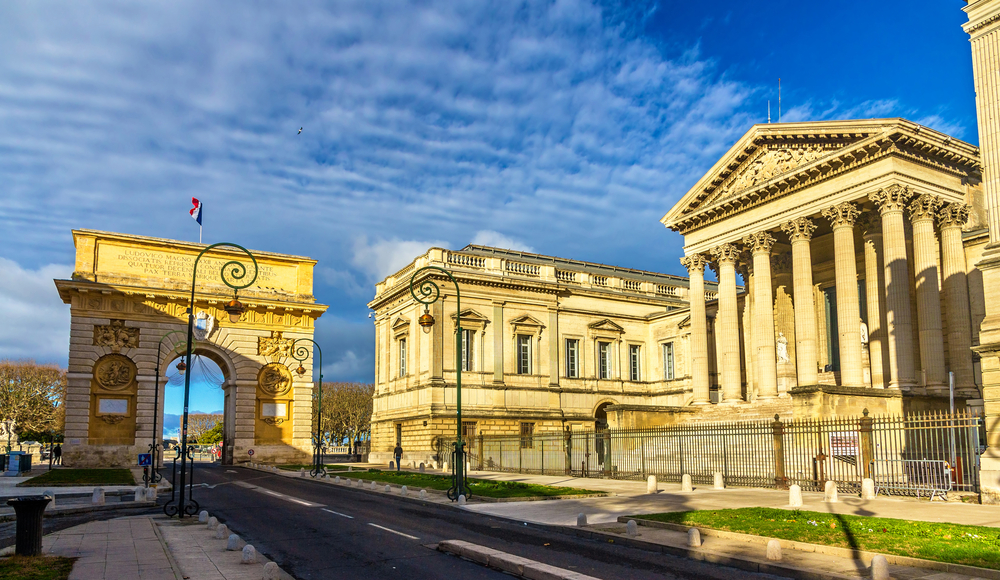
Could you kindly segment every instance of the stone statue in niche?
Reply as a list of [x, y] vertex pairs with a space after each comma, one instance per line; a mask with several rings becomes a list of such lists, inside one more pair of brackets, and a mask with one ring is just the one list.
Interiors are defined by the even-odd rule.
[[788, 363], [790, 360], [788, 353], [788, 339], [784, 336], [783, 332], [779, 332], [778, 338], [776, 344], [777, 359], [779, 363]]
[[866, 323], [860, 320], [860, 328], [861, 344], [868, 344], [869, 340], [869, 333], [868, 328]]

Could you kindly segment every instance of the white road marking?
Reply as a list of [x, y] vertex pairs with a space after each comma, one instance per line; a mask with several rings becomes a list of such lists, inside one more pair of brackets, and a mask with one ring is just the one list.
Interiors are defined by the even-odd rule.
[[354, 519], [353, 516], [349, 516], [349, 515], [338, 512], [324, 508], [322, 508], [322, 511], [324, 511], [350, 519]]
[[369, 523], [368, 525], [405, 537], [415, 540], [419, 540], [418, 537], [407, 534], [385, 527], [373, 523]]

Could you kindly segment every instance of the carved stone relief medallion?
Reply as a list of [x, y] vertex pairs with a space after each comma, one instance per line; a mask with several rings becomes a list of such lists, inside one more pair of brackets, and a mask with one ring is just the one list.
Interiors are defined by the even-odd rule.
[[94, 376], [99, 385], [106, 390], [117, 391], [127, 389], [136, 376], [136, 365], [127, 357], [120, 354], [110, 354], [102, 357], [94, 364]]
[[93, 343], [96, 346], [105, 346], [110, 347], [113, 353], [118, 353], [124, 348], [136, 348], [139, 344], [139, 339], [140, 329], [136, 328], [126, 327], [124, 320], [111, 320], [109, 325], [95, 325]]
[[258, 386], [262, 392], [272, 396], [278, 396], [286, 394], [290, 390], [292, 383], [292, 377], [291, 373], [287, 367], [279, 363], [269, 363], [261, 368], [258, 374]]

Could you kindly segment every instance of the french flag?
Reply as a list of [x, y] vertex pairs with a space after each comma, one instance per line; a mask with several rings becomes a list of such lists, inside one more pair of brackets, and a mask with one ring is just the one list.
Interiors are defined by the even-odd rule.
[[196, 220], [202, 226], [202, 214], [203, 204], [196, 198], [192, 197], [192, 202], [194, 207], [189, 212], [192, 218]]

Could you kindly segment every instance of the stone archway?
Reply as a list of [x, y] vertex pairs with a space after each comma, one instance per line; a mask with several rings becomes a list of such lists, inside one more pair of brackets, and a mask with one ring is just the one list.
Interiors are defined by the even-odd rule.
[[[71, 279], [54, 281], [64, 302], [72, 307], [63, 463], [69, 466], [135, 466], [138, 454], [146, 452], [153, 437], [153, 417], [162, 427], [164, 378], [160, 379], [159, 407], [154, 409], [155, 368], [159, 357], [161, 374], [177, 353], [157, 351], [162, 337], [173, 330], [185, 335], [193, 263], [205, 245], [155, 238], [86, 230], [73, 230], [77, 264]], [[246, 256], [219, 249], [206, 254], [199, 263], [194, 309], [200, 327], [196, 333], [196, 351], [217, 363], [226, 377], [227, 407], [227, 462], [246, 463], [252, 448], [255, 461], [307, 461], [311, 454], [312, 398], [312, 358], [302, 363], [307, 371], [302, 377], [288, 370], [299, 365], [289, 357], [292, 342], [299, 338], [312, 338], [316, 319], [327, 309], [312, 296], [312, 273], [316, 262], [310, 258], [254, 251], [258, 264], [258, 281], [238, 295], [248, 309], [237, 323], [230, 322], [222, 307], [232, 296], [232, 290], [219, 280], [222, 264]]]

